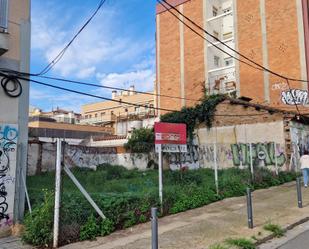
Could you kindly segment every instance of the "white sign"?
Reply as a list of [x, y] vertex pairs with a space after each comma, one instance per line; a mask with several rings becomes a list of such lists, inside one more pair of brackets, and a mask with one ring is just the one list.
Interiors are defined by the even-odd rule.
[[156, 152], [159, 153], [160, 149], [161, 146], [162, 151], [163, 152], [178, 153], [182, 152], [180, 153], [186, 153], [187, 151], [187, 145], [185, 144], [163, 144], [160, 146], [160, 145], [156, 145], [155, 148]]

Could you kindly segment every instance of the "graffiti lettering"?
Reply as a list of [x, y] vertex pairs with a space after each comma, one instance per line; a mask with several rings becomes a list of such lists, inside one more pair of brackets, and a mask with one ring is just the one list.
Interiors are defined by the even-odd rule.
[[[18, 135], [18, 131], [16, 128], [9, 125], [0, 125], [0, 226], [9, 224], [11, 220], [10, 216], [8, 211], [10, 207], [7, 201], [8, 193], [7, 184], [13, 183], [16, 180], [10, 174], [10, 165], [16, 157], [16, 144]], [[2, 220], [5, 220], [3, 224]]]
[[277, 82], [279, 83], [274, 83], [271, 88], [273, 91], [279, 90], [284, 91], [288, 89], [288, 87], [287, 83], [283, 82]]
[[304, 105], [308, 103], [308, 92], [304, 90], [294, 89], [290, 90], [292, 91], [283, 91], [281, 94], [281, 99], [284, 104], [289, 105], [296, 105], [294, 104], [300, 105]]
[[[282, 167], [286, 161], [286, 157], [281, 149], [278, 153], [278, 150], [273, 142], [269, 143], [261, 143], [251, 144], [252, 157], [253, 165], [256, 166], [271, 166], [276, 165]], [[234, 166], [249, 166], [251, 162], [250, 153], [250, 144], [245, 144], [241, 143], [239, 144], [232, 144], [231, 147], [233, 159]]]

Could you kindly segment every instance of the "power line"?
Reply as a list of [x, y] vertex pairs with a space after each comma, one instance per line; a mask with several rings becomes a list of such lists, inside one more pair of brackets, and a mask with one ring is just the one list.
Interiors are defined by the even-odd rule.
[[[238, 51], [232, 48], [213, 35], [211, 34], [206, 30], [194, 22], [194, 21], [183, 14], [176, 8], [165, 0], [157, 0], [157, 2], [161, 5], [170, 13], [188, 28], [200, 37], [208, 42], [216, 48], [226, 54], [232, 58], [249, 66], [257, 70], [264, 71], [268, 72], [281, 78], [286, 80], [290, 90], [291, 92], [291, 86], [290, 88], [289, 80], [294, 81], [305, 82], [309, 82], [309, 81], [302, 80], [290, 78], [281, 75], [265, 67], [254, 61], [242, 54]], [[175, 10], [179, 15], [180, 15], [197, 27], [205, 33], [209, 35], [226, 47], [230, 49], [247, 60], [248, 60], [255, 65], [259, 66], [257, 67], [256, 67], [243, 60], [240, 59], [229, 53], [218, 46], [199, 33], [186, 23], [174, 13], [169, 9], [171, 9]], [[293, 100], [299, 115], [301, 115], [297, 104], [293, 95], [292, 96]], [[165, 6], [162, 2], [162, 1], [169, 6], [169, 8]]]
[[[62, 78], [45, 76], [39, 76], [37, 77], [48, 79], [70, 83], [76, 84], [89, 86], [102, 88], [114, 90], [127, 91], [128, 89], [116, 87], [106, 86], [108, 85], [102, 85], [90, 83], [79, 81], [66, 79]], [[187, 98], [176, 96], [170, 96], [162, 94], [159, 94], [148, 92], [133, 90], [129, 90], [130, 91], [136, 93], [147, 95], [162, 97], [170, 98], [175, 99], [181, 99], [193, 101], [202, 101], [199, 99], [195, 99]]]
[[56, 56], [46, 67], [42, 69], [42, 71], [35, 75], [43, 75], [49, 72], [61, 59], [67, 50], [78, 36], [86, 27], [96, 15], [100, 9], [104, 4], [107, 1], [105, 0], [101, 0], [98, 6], [94, 12], [90, 17], [78, 31], [73, 37], [67, 44]]
[[[165, 0], [157, 0], [158, 3], [162, 5], [165, 9], [171, 13], [170, 9], [165, 6], [162, 2], [163, 2], [167, 5], [172, 9], [176, 11], [176, 12], [187, 20], [199, 29], [226, 47], [237, 54], [249, 61], [255, 65], [266, 71], [283, 79], [287, 79], [291, 81], [308, 82], [309, 82], [308, 80], [297, 79], [288, 77], [275, 72], [267, 68], [251, 59], [247, 56], [241, 53], [222, 41], [217, 37], [210, 33], [191, 19], [182, 13], [176, 8]], [[210, 44], [215, 45], [213, 42], [207, 40]], [[231, 56], [231, 53], [227, 55]], [[240, 59], [238, 58], [234, 58], [238, 60]], [[178, 20], [177, 15], [173, 15], [176, 16]]]
[[[72, 89], [62, 87], [50, 84], [32, 79], [25, 78], [20, 76], [16, 76], [16, 79], [18, 79], [33, 82], [33, 83], [56, 89], [81, 95], [100, 99], [115, 102], [120, 104], [124, 104], [139, 107], [143, 107], [156, 110], [161, 110], [171, 112], [179, 112], [178, 110], [174, 110], [163, 108], [156, 107], [152, 107], [147, 105], [138, 104], [131, 102], [113, 99], [97, 95], [87, 93], [79, 91]], [[214, 114], [211, 116], [237, 117], [260, 116], [265, 115], [265, 113], [259, 113], [257, 114]], [[1, 76], [5, 76], [2, 73]], [[265, 112], [269, 112], [266, 109]]]

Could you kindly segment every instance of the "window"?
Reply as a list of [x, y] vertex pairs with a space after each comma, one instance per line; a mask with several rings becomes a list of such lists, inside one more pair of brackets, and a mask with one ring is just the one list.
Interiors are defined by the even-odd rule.
[[89, 118], [92, 118], [92, 115], [89, 115]]
[[213, 17], [217, 16], [218, 12], [218, 9], [217, 8], [213, 6], [213, 11], [212, 9]]
[[101, 112], [101, 116], [104, 116], [106, 113], [105, 112]]
[[[213, 36], [217, 38], [218, 40], [219, 38], [219, 33], [217, 31], [213, 31]], [[214, 37], [214, 41], [218, 41], [215, 39]]]
[[88, 115], [85, 115], [85, 119], [88, 119]]
[[95, 118], [97, 118], [97, 116], [99, 115], [95, 114]]
[[225, 66], [228, 66], [233, 65], [233, 58], [229, 57], [230, 58], [226, 58], [224, 59], [225, 63]]
[[135, 112], [138, 113], [139, 111], [139, 107], [135, 107]]
[[220, 64], [220, 58], [218, 56], [214, 56], [214, 65], [218, 67]]
[[114, 115], [114, 111], [111, 111], [111, 115]]

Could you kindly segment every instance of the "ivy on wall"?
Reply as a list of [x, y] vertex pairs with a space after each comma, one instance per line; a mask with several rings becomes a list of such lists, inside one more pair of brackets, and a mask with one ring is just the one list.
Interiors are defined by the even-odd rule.
[[185, 123], [187, 126], [187, 131], [189, 139], [192, 140], [193, 138], [193, 133], [195, 128], [198, 123], [205, 123], [208, 128], [211, 128], [214, 119], [214, 115], [216, 110], [216, 106], [221, 102], [225, 100], [225, 95], [215, 95], [205, 96], [201, 103], [193, 107], [185, 107], [180, 110], [182, 111], [177, 111], [165, 114], [161, 116], [161, 122], [178, 123]]
[[[185, 123], [187, 126], [187, 132], [189, 140], [193, 140], [193, 134], [194, 130], [198, 123], [205, 123], [208, 128], [211, 128], [214, 119], [214, 115], [216, 110], [216, 106], [225, 99], [225, 95], [211, 95], [204, 97], [200, 104], [199, 104], [194, 107], [183, 107], [180, 111], [176, 111], [165, 114], [160, 117], [161, 122], [176, 123]], [[133, 153], [148, 153], [153, 151], [154, 147], [154, 133], [153, 129], [141, 128], [133, 131], [132, 135], [129, 139], [127, 143], [125, 144], [125, 148]]]

